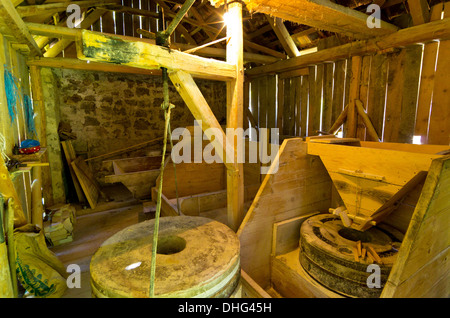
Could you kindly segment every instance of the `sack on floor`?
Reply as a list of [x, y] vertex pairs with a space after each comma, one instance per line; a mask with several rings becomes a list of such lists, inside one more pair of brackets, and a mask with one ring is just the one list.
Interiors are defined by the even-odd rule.
[[67, 288], [66, 281], [67, 274], [62, 263], [47, 247], [44, 235], [42, 230], [34, 225], [29, 224], [14, 230], [14, 236], [16, 251], [16, 268], [17, 276], [23, 287], [31, 294], [36, 297], [43, 298], [54, 298], [61, 297]]

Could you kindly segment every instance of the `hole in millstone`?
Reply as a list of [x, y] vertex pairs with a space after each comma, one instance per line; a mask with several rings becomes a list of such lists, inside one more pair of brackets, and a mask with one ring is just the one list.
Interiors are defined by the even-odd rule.
[[338, 234], [345, 239], [356, 242], [359, 241], [366, 243], [371, 241], [371, 235], [366, 232], [359, 231], [351, 228], [343, 228], [339, 230], [338, 229]]
[[157, 254], [160, 254], [169, 255], [181, 252], [186, 246], [186, 242], [183, 238], [176, 236], [163, 236], [158, 239], [157, 248]]

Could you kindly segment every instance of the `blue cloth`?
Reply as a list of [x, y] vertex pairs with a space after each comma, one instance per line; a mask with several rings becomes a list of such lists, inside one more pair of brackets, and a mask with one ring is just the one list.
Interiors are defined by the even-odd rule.
[[30, 137], [37, 137], [37, 134], [34, 121], [34, 112], [32, 103], [31, 99], [28, 95], [24, 95], [24, 109], [26, 125], [29, 136]]
[[12, 73], [7, 70], [6, 66], [5, 66], [4, 75], [5, 89], [6, 93], [8, 110], [11, 121], [11, 124], [14, 123], [15, 118], [17, 111], [17, 101], [19, 92], [13, 76]]
[[30, 139], [26, 139], [21, 142], [21, 144], [20, 148], [29, 148], [38, 146], [41, 144], [36, 140]]

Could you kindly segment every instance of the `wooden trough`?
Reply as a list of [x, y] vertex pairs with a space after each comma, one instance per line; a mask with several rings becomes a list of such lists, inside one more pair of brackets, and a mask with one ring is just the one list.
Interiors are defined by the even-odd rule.
[[141, 199], [150, 198], [151, 193], [151, 189], [154, 185], [160, 173], [161, 160], [162, 156], [160, 155], [154, 156], [136, 157], [130, 158], [109, 160], [103, 161], [103, 167], [111, 173], [104, 176], [105, 183], [123, 183], [132, 194], [134, 198]]
[[[380, 293], [380, 297], [450, 297], [448, 272], [450, 197], [450, 155], [437, 155], [449, 146], [415, 145], [388, 143], [364, 142], [344, 140], [345, 145], [335, 143], [343, 140], [322, 141], [312, 140], [305, 142], [300, 138], [286, 139], [281, 146], [276, 160], [271, 166], [278, 165], [277, 173], [266, 175], [237, 233], [241, 244], [241, 267], [263, 289], [273, 295], [291, 298], [316, 297], [348, 297], [326, 287], [311, 277], [299, 263], [301, 250], [299, 246], [300, 228], [303, 222], [312, 216], [320, 213], [329, 215], [329, 208], [345, 207], [352, 219], [354, 228], [366, 231], [375, 224], [393, 227], [404, 236], [388, 277]], [[389, 212], [379, 215], [387, 207]]]
[[[161, 216], [172, 216], [179, 215], [177, 204], [177, 189], [178, 191], [178, 199], [181, 215], [194, 216], [202, 216], [211, 218], [221, 222], [227, 224], [227, 189], [226, 185], [227, 179], [227, 172], [224, 163], [208, 163], [207, 158], [198, 163], [193, 162], [189, 163], [182, 162], [175, 165], [175, 169], [170, 157], [166, 161], [163, 176], [163, 183], [161, 205]], [[260, 174], [261, 164], [258, 162], [244, 164], [244, 181], [245, 209], [247, 210], [251, 203], [259, 188], [261, 180], [264, 176]], [[157, 188], [160, 176], [156, 181], [156, 186], [152, 188], [152, 199], [155, 203], [157, 199]], [[204, 142], [203, 147], [210, 143]]]

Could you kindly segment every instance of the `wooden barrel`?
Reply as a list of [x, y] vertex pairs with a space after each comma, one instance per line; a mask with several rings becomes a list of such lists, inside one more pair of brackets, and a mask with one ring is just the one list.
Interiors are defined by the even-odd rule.
[[[214, 298], [229, 297], [238, 285], [240, 278], [240, 254], [239, 241], [235, 233], [227, 226], [211, 219], [201, 217], [181, 216], [160, 218], [159, 236], [157, 248], [155, 282], [155, 297], [182, 298], [198, 297], [203, 298]], [[150, 272], [154, 226], [154, 220], [149, 220], [129, 227], [117, 233], [105, 241], [96, 252], [92, 258], [90, 268], [92, 293], [93, 297], [120, 297], [143, 298], [149, 296]]]
[[[402, 239], [402, 234], [393, 228], [386, 225], [373, 227], [363, 232], [350, 228], [346, 228], [342, 223], [339, 217], [328, 214], [319, 214], [304, 221], [300, 230], [300, 248], [299, 259], [300, 263], [307, 273], [320, 283], [332, 290], [346, 296], [370, 298], [379, 297], [392, 267], [396, 259], [398, 249]], [[380, 269], [380, 288], [369, 288], [367, 280], [373, 272], [367, 268], [372, 262], [369, 257], [359, 257], [357, 262], [354, 253], [358, 240], [364, 249], [372, 248], [380, 258], [382, 264], [378, 264]]]

